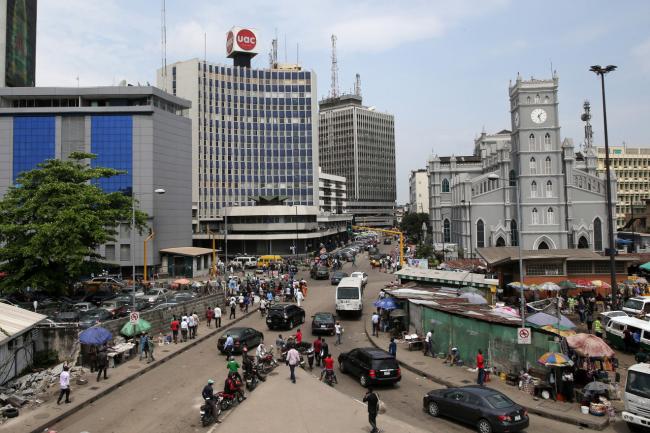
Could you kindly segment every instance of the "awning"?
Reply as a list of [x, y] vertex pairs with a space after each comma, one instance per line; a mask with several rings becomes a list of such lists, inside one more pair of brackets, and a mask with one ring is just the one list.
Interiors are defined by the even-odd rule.
[[193, 247], [179, 247], [177, 248], [169, 248], [160, 250], [160, 253], [165, 254], [195, 257], [210, 254], [212, 254], [212, 249], [207, 248]]

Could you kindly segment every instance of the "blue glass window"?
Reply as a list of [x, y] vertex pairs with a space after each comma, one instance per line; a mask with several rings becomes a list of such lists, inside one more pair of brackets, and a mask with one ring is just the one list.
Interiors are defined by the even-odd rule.
[[13, 181], [15, 183], [18, 176], [22, 173], [37, 168], [37, 164], [41, 163], [49, 159], [55, 158], [55, 116], [20, 116], [13, 119]]
[[98, 156], [91, 163], [91, 167], [106, 167], [128, 172], [109, 178], [101, 178], [94, 182], [106, 192], [114, 192], [121, 191], [130, 196], [132, 189], [132, 153], [132, 142], [133, 128], [131, 116], [109, 115], [100, 115], [91, 117], [91, 152]]

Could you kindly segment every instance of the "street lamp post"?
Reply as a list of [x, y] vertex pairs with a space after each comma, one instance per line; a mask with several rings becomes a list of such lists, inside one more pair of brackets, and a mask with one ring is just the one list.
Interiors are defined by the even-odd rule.
[[604, 128], [605, 148], [605, 157], [606, 187], [607, 212], [608, 226], [609, 249], [608, 253], [610, 257], [610, 268], [612, 299], [614, 303], [614, 291], [617, 287], [616, 278], [616, 267], [615, 260], [616, 248], [615, 244], [612, 211], [611, 183], [610, 164], [607, 122], [606, 108], [605, 85], [604, 78], [606, 74], [617, 69], [617, 66], [611, 65], [604, 67], [598, 65], [590, 66], [590, 71], [595, 73], [600, 76], [601, 82], [602, 101], [603, 109]]
[[[133, 297], [133, 308], [132, 312], [136, 310], [136, 254], [135, 229], [136, 217], [135, 219], [136, 211], [136, 193], [132, 190], [132, 209], [131, 232], [131, 239], [132, 261], [132, 279], [133, 289], [132, 293]], [[152, 191], [156, 194], [161, 195], [166, 193], [165, 189], [159, 188]], [[137, 195], [145, 195], [141, 193]]]

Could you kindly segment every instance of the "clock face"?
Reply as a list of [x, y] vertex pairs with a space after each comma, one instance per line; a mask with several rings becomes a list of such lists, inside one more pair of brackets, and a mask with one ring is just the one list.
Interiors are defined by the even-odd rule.
[[547, 114], [545, 110], [541, 108], [536, 108], [538, 109], [534, 109], [531, 113], [531, 119], [534, 123], [541, 124], [545, 122], [547, 118]]
[[517, 128], [519, 125], [519, 114], [520, 113], [516, 112], [514, 114], [514, 123]]

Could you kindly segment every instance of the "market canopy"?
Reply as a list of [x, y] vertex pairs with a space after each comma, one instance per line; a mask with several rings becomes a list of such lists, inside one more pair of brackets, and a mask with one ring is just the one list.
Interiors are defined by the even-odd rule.
[[647, 271], [650, 271], [650, 262], [646, 262], [648, 263], [645, 263], [639, 266], [639, 268]]
[[85, 330], [79, 334], [79, 339], [80, 343], [90, 345], [101, 345], [111, 340], [112, 338], [112, 333], [106, 329], [102, 327], [92, 327]]
[[385, 310], [393, 310], [397, 308], [397, 305], [394, 299], [395, 298], [388, 297], [380, 299], [374, 303], [374, 306], [381, 308]]
[[600, 338], [592, 334], [580, 333], [575, 335], [566, 337], [567, 344], [571, 348], [578, 354], [585, 357], [615, 357], [616, 355], [614, 351]]
[[151, 324], [147, 321], [141, 318], [135, 323], [131, 323], [130, 321], [126, 322], [124, 326], [122, 327], [120, 333], [126, 336], [130, 337], [146, 332], [151, 328]]
[[526, 323], [532, 326], [540, 328], [545, 326], [550, 325], [557, 328], [559, 323], [559, 329], [562, 330], [569, 329], [573, 329], [577, 326], [572, 322], [564, 315], [560, 315], [559, 321], [557, 316], [553, 315], [543, 312], [538, 312], [526, 318]]

